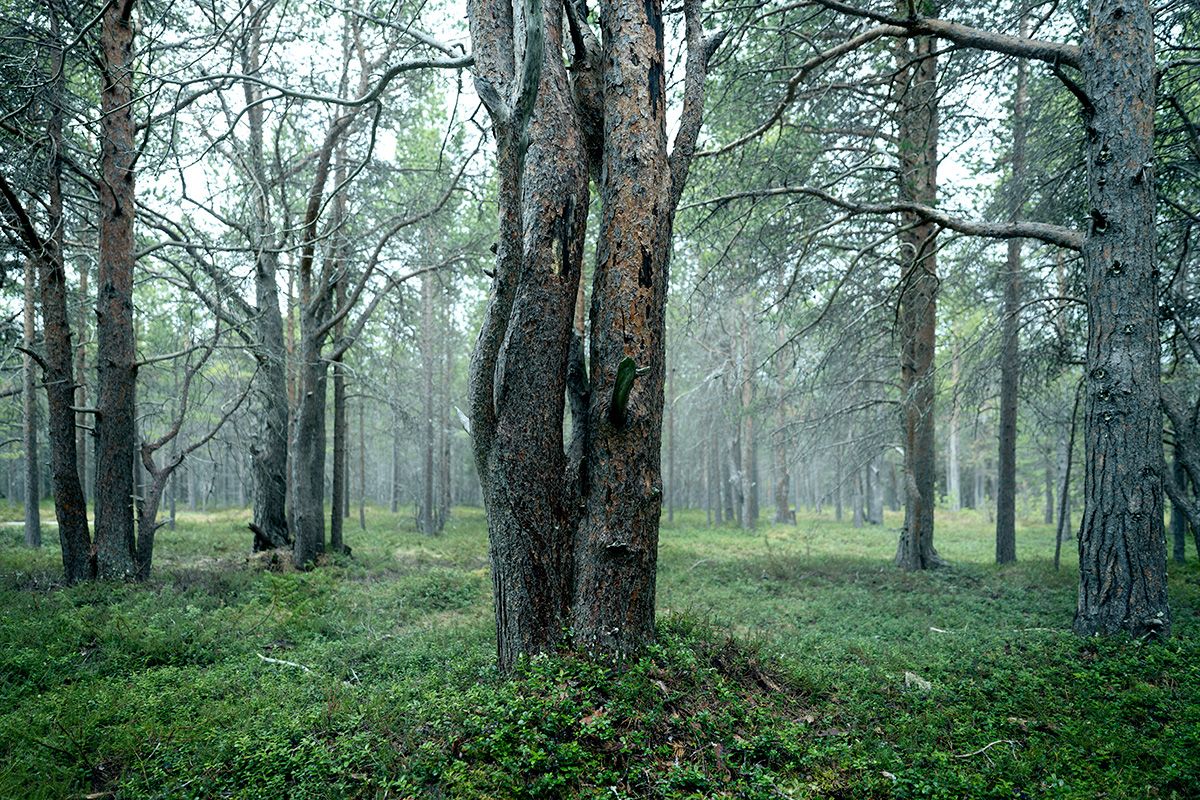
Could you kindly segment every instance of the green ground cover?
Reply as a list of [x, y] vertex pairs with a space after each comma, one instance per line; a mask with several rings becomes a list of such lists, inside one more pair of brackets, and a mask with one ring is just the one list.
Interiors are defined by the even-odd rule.
[[[0, 796], [18, 798], [107, 797], [736, 798], [1200, 797], [1200, 567], [1170, 567], [1175, 636], [1169, 642], [1082, 641], [1069, 633], [1076, 582], [1073, 545], [1066, 546], [1062, 572], [1052, 570], [1053, 534], [1047, 526], [1024, 524], [1018, 530], [1018, 564], [995, 567], [990, 524], [970, 511], [938, 516], [937, 546], [952, 567], [928, 574], [901, 574], [889, 565], [900, 517], [889, 514], [886, 527], [856, 530], [827, 516], [802, 515], [797, 526], [768, 526], [754, 533], [704, 527], [701, 515], [683, 514], [663, 528], [659, 572], [660, 638], [642, 660], [619, 671], [564, 655], [534, 659], [511, 680], [495, 674], [484, 518], [478, 509], [456, 509], [445, 535], [428, 539], [415, 532], [411, 515], [371, 509], [366, 532], [347, 526], [354, 553], [313, 572], [276, 571], [268, 558], [249, 558], [245, 512], [181, 515], [178, 530], [160, 532], [154, 579], [149, 584], [58, 587], [58, 547], [26, 551], [17, 525], [0, 526]], [[0, 508], [11, 521], [20, 509]]]

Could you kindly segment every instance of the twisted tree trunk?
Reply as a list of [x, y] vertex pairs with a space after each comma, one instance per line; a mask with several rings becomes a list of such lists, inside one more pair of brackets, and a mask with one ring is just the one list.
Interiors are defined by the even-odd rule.
[[[602, 46], [578, 7], [527, 0], [519, 10], [503, 0], [474, 0], [470, 10], [477, 87], [492, 116], [497, 140], [500, 209], [496, 275], [486, 317], [471, 361], [471, 433], [488, 515], [500, 667], [507, 670], [523, 655], [555, 648], [567, 626], [577, 647], [617, 658], [633, 652], [653, 637], [655, 572], [661, 494], [660, 465], [664, 367], [664, 314], [671, 226], [699, 127], [706, 56], [696, 0], [687, 2], [689, 65], [683, 118], [674, 156], [668, 159], [665, 129], [665, 78], [661, 5], [654, 0], [606, 0], [601, 4]], [[588, 178], [599, 175], [602, 206], [600, 244], [592, 294], [588, 364], [574, 326], [588, 203]], [[563, 64], [564, 19], [568, 21], [573, 63], [570, 79]], [[571, 394], [572, 439], [568, 447], [563, 434], [567, 392]]]

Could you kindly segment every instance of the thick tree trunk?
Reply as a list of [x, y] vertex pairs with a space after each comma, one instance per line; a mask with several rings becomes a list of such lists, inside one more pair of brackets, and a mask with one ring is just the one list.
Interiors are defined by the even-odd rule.
[[258, 410], [259, 430], [251, 446], [253, 481], [253, 550], [258, 551], [288, 547], [292, 542], [287, 516], [288, 418], [289, 413], [286, 382], [286, 359], [277, 283], [277, 263], [275, 254], [263, 252], [256, 263], [255, 281], [257, 318], [256, 322], [259, 369], [254, 378], [254, 396]]
[[[601, 7], [604, 119], [604, 165], [601, 184], [602, 215], [591, 319], [589, 446], [586, 465], [586, 512], [576, 544], [574, 603], [571, 616], [574, 637], [582, 647], [620, 656], [632, 653], [653, 638], [658, 525], [662, 493], [660, 466], [665, 356], [665, 309], [669, 251], [674, 210], [665, 125], [666, 105], [662, 10], [660, 0], [602, 0]], [[614, 408], [616, 372], [627, 358], [640, 369], [625, 408]]]
[[[247, 81], [244, 85], [249, 129], [250, 166], [256, 187], [257, 255], [255, 261], [255, 319], [256, 353], [259, 368], [254, 378], [253, 390], [260, 426], [251, 444], [253, 484], [253, 548], [255, 552], [291, 546], [292, 537], [288, 522], [288, 466], [289, 406], [287, 382], [287, 356], [278, 287], [278, 256], [270, 226], [268, 200], [270, 193], [264, 155], [262, 89], [257, 85]], [[245, 70], [248, 75], [257, 74], [260, 63], [260, 27], [254, 25], [245, 55]]]
[[[901, 348], [901, 402], [904, 425], [905, 461], [905, 520], [894, 563], [906, 570], [926, 569], [943, 564], [933, 545], [935, 488], [934, 360], [938, 282], [936, 258], [936, 227], [913, 214], [901, 214], [903, 225], [900, 236], [901, 283], [898, 314]], [[935, 207], [938, 133], [936, 39], [917, 35], [898, 48], [898, 80], [899, 198]]]
[[26, 546], [36, 548], [41, 546], [42, 541], [39, 503], [40, 499], [40, 476], [38, 464], [38, 406], [36, 390], [35, 361], [32, 355], [36, 344], [36, 263], [32, 257], [25, 262], [24, 274], [23, 345], [27, 352], [23, 355], [22, 374], [23, 381], [22, 398], [23, 403], [22, 424], [25, 474], [24, 487], [24, 542]]
[[[1011, 238], [1008, 242], [1001, 329], [1000, 432], [999, 440], [996, 533], [996, 562], [1002, 564], [1016, 561], [1015, 522], [1017, 420], [1020, 373], [1019, 339], [1022, 279], [1022, 240]], [[1018, 60], [1012, 119], [1013, 125], [1010, 219], [1016, 221], [1022, 217], [1025, 195], [1025, 153], [1027, 93], [1026, 84], [1027, 66], [1025, 60]], [[1027, 21], [1022, 17], [1021, 34], [1026, 35]]]
[[[563, 438], [567, 370], [588, 203], [588, 170], [582, 130], [572, 106], [561, 50], [563, 12], [561, 2], [548, 0], [541, 29], [534, 28], [523, 42], [512, 42], [514, 6], [503, 0], [473, 0], [470, 13], [477, 85], [504, 93], [491, 101], [497, 141], [499, 224], [496, 272], [485, 320], [472, 357], [470, 386], [473, 445], [488, 521], [497, 632], [497, 656], [500, 669], [511, 669], [522, 655], [550, 650], [560, 643], [568, 617], [571, 582], [570, 562], [578, 501], [569, 476]], [[532, 116], [522, 130], [523, 105], [510, 104], [510, 97], [525, 104], [532, 90], [523, 76], [538, 75]], [[539, 17], [531, 1], [522, 7], [521, 28]], [[538, 30], [545, 36], [541, 53], [536, 45]]]
[[[520, 656], [554, 648], [568, 623], [575, 644], [590, 653], [619, 658], [635, 651], [653, 637], [656, 555], [662, 492], [660, 468], [664, 378], [664, 308], [673, 210], [686, 175], [686, 158], [669, 165], [666, 153], [663, 30], [660, 4], [625, 0], [602, 2], [603, 50], [573, 5], [566, 9], [574, 54], [570, 89], [562, 57], [564, 10], [560, 2], [528, 0], [518, 12], [502, 0], [475, 0], [470, 11], [477, 86], [492, 114], [497, 136], [500, 218], [496, 276], [487, 314], [473, 354], [470, 383], [472, 436], [488, 514], [500, 667], [509, 669]], [[588, 174], [600, 175], [602, 219], [590, 317], [590, 355], [586, 372], [574, 320], [588, 202]], [[693, 0], [686, 7], [690, 54], [700, 52], [699, 13]], [[692, 83], [680, 133], [699, 125], [700, 104]], [[572, 442], [563, 447], [567, 391], [573, 412]], [[690, 159], [695, 132], [683, 145]], [[514, 42], [513, 29], [525, 31], [524, 40]]]
[[97, 291], [97, 382], [96, 447], [97, 484], [95, 510], [97, 568], [100, 578], [125, 580], [135, 577], [133, 498], [133, 460], [136, 435], [134, 412], [136, 373], [133, 297], [135, 197], [133, 164], [136, 148], [131, 110], [134, 24], [132, 18], [136, 0], [117, 0], [103, 14], [101, 31], [102, 63], [100, 137], [102, 179], [99, 185], [100, 210]]
[[1084, 438], [1086, 445], [1084, 516], [1079, 542], [1080, 579], [1075, 631], [1081, 635], [1128, 633], [1135, 636], [1169, 636], [1171, 620], [1167, 599], [1163, 514], [1163, 466], [1158, 317], [1153, 154], [1155, 76], [1152, 10], [1146, 0], [1091, 0], [1090, 25], [1083, 49], [1084, 88], [1093, 103], [1087, 148], [1091, 225], [1083, 250], [1088, 289], [1088, 335]]
[[293, 557], [297, 567], [311, 566], [326, 549], [324, 519], [326, 429], [325, 420], [327, 377], [327, 368], [320, 351], [321, 345], [309, 336], [301, 335], [300, 362], [297, 366], [299, 394], [292, 451], [293, 455], [292, 474], [295, 491], [293, 506], [294, 511], [295, 539]]

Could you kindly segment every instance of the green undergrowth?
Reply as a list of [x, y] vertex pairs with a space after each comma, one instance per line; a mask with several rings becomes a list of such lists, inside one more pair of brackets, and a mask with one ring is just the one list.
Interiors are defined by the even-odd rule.
[[161, 531], [154, 578], [147, 585], [58, 586], [58, 554], [51, 526], [41, 552], [21, 547], [19, 526], [0, 527], [0, 789], [0, 797], [294, 798], [1188, 798], [1200, 796], [1200, 572], [1194, 560], [1169, 575], [1176, 636], [1164, 643], [1078, 639], [1069, 632], [1076, 572], [1069, 542], [1061, 572], [1052, 569], [1053, 538], [1048, 528], [1028, 523], [1019, 530], [1019, 563], [993, 566], [990, 523], [970, 512], [938, 515], [938, 545], [950, 568], [920, 575], [898, 573], [889, 563], [899, 521], [861, 530], [815, 514], [752, 533], [705, 526], [702, 516], [683, 514], [662, 529], [659, 639], [640, 659], [616, 668], [563, 653], [529, 660], [510, 678], [496, 674], [484, 521], [478, 509], [458, 509], [442, 537], [425, 538], [414, 531], [411, 516], [370, 509], [367, 530], [346, 526], [354, 552], [304, 574], [266, 556], [249, 557], [244, 513], [183, 514], [175, 531]]

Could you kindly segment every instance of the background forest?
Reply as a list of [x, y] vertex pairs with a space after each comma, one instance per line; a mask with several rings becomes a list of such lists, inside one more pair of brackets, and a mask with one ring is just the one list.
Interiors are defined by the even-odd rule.
[[643, 2], [284, 0], [0, 0], [0, 737], [2, 797], [1200, 797], [1200, 10], [1192, 0], [1057, 2]]

